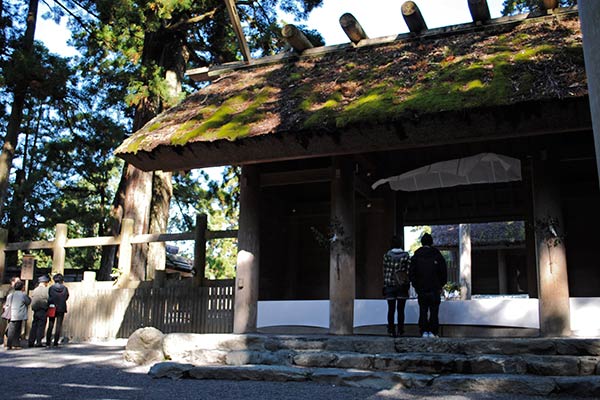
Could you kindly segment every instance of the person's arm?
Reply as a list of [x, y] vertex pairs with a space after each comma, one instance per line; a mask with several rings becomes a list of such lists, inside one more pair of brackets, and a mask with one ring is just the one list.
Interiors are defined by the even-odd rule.
[[25, 304], [25, 305], [29, 306], [31, 303], [31, 299], [28, 295], [24, 294], [24, 298], [23, 300]]
[[439, 257], [440, 261], [439, 266], [440, 264], [440, 273], [441, 283], [442, 287], [440, 288], [441, 290], [446, 283], [448, 279], [447, 278], [447, 265], [445, 259], [441, 253], [440, 251], [439, 253]]

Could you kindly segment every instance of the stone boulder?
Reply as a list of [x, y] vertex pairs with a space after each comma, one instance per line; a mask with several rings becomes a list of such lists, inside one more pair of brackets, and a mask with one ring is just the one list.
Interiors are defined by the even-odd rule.
[[165, 357], [163, 350], [163, 342], [165, 335], [158, 329], [151, 327], [145, 327], [137, 330], [130, 336], [127, 342], [126, 349], [124, 353], [124, 357], [126, 361], [141, 365], [164, 361]]

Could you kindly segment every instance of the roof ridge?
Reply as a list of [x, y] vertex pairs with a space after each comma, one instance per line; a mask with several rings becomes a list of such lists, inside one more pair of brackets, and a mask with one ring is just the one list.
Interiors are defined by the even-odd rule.
[[578, 13], [578, 6], [558, 8], [550, 13], [525, 13], [492, 19], [485, 23], [473, 22], [458, 24], [426, 30], [418, 34], [410, 32], [374, 38], [363, 39], [356, 44], [350, 42], [334, 45], [316, 47], [307, 49], [300, 54], [291, 51], [248, 61], [238, 61], [187, 70], [186, 74], [195, 81], [209, 81], [217, 78], [221, 75], [234, 71], [246, 69], [251, 69], [290, 60], [296, 60], [360, 48], [380, 46], [390, 44], [395, 42], [437, 38], [466, 33], [479, 30], [484, 31], [496, 29], [502, 27], [530, 22], [538, 22], [542, 19], [553, 19]]

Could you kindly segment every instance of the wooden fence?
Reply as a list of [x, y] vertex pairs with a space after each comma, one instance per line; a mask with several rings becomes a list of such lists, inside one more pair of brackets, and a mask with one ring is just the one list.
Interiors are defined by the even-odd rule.
[[156, 288], [143, 282], [136, 288], [116, 288], [109, 282], [81, 283], [67, 283], [70, 293], [68, 304], [68, 312], [65, 317], [63, 335], [76, 340], [84, 340], [92, 338], [127, 338], [137, 329], [143, 327], [154, 327], [165, 333], [179, 332], [192, 333], [231, 333], [233, 329], [233, 295], [234, 279], [227, 280], [205, 280], [205, 285], [200, 287], [184, 284], [170, 287]]

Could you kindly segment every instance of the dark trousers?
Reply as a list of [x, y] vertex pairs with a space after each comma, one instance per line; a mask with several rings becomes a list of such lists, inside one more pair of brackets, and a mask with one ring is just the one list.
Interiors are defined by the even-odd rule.
[[441, 304], [440, 293], [437, 291], [428, 291], [426, 292], [418, 293], [418, 301], [420, 313], [419, 316], [419, 325], [420, 333], [430, 332], [438, 336], [439, 326], [439, 320], [438, 318], [440, 302]]
[[28, 341], [30, 347], [36, 345], [42, 345], [42, 343], [45, 333], [47, 319], [46, 315], [47, 311], [45, 310], [38, 310], [34, 311], [31, 329], [29, 336]]
[[20, 347], [20, 337], [22, 325], [22, 321], [10, 321], [8, 326], [8, 330], [7, 337], [8, 335], [7, 346], [10, 347]]
[[61, 336], [62, 326], [65, 312], [56, 312], [55, 318], [48, 318], [48, 326], [46, 336], [46, 346], [52, 346], [52, 334], [56, 320], [56, 329], [54, 333], [54, 340], [53, 342], [54, 346], [57, 346]]
[[398, 299], [387, 299], [388, 309], [387, 317], [388, 327], [388, 333], [395, 334], [396, 332], [394, 328], [394, 317], [397, 310], [398, 320], [397, 334], [404, 334], [405, 309], [406, 299], [404, 298], [400, 298]]

